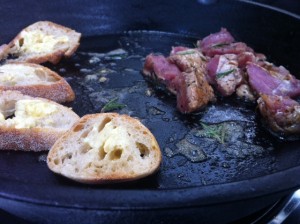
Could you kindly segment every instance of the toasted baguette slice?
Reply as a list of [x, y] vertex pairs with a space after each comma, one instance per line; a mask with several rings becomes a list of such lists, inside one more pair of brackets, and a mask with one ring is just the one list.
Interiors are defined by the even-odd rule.
[[161, 154], [159, 146], [155, 138], [149, 130], [139, 121], [126, 115], [121, 115], [114, 113], [97, 114], [87, 115], [83, 117], [67, 132], [56, 142], [49, 152], [47, 159], [48, 167], [54, 172], [76, 181], [84, 183], [97, 184], [134, 180], [150, 175], [158, 169], [161, 161]]
[[24, 95], [17, 91], [4, 91], [0, 93], [0, 149], [5, 150], [40, 151], [49, 150], [56, 140], [76, 122], [80, 117], [72, 111], [72, 110], [57, 103], [46, 99], [33, 97], [26, 95]]
[[75, 96], [74, 92], [68, 82], [56, 73], [47, 68], [43, 66], [31, 63], [16, 63], [10, 63], [0, 66], [0, 91], [12, 90], [16, 90], [21, 92], [21, 93], [35, 97], [39, 97], [44, 98], [55, 101], [60, 103], [72, 101], [74, 100]]
[[14, 59], [8, 60], [11, 61], [28, 62], [40, 64], [48, 61], [54, 64], [58, 63], [62, 57], [69, 57], [76, 51], [79, 46], [79, 42], [81, 37], [81, 34], [69, 28], [47, 21], [39, 21], [23, 29], [9, 44], [0, 46], [0, 59], [4, 59], [11, 55]]

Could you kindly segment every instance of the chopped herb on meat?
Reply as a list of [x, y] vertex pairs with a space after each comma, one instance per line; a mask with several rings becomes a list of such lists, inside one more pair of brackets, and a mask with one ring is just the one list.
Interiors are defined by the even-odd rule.
[[219, 48], [230, 45], [227, 43], [221, 43], [219, 44], [212, 45], [213, 48]]
[[217, 79], [223, 78], [224, 77], [236, 71], [236, 69], [232, 69], [224, 72], [221, 72], [216, 74]]
[[187, 55], [196, 53], [196, 51], [194, 50], [187, 50], [185, 51], [181, 51], [176, 53], [176, 54], [181, 55]]
[[[228, 32], [226, 28], [223, 28], [218, 32], [210, 34], [197, 42], [194, 48], [190, 48], [182, 46], [173, 46], [171, 51], [168, 56], [149, 54], [145, 59], [143, 70], [143, 75], [148, 79], [152, 80], [156, 86], [164, 85], [169, 92], [176, 95], [177, 107], [182, 114], [186, 114], [196, 112], [205, 107], [209, 102], [213, 102], [217, 99], [214, 94], [214, 90], [224, 97], [230, 96], [235, 93], [239, 98], [254, 101], [258, 98], [260, 112], [266, 119], [274, 132], [283, 132], [283, 134], [300, 134], [300, 129], [299, 102], [292, 100], [300, 96], [300, 80], [291, 74], [287, 69], [282, 66], [277, 66], [267, 60], [265, 55], [256, 52], [244, 42], [237, 42], [232, 35]], [[202, 136], [206, 136], [214, 138], [223, 143], [225, 132], [222, 126], [218, 128], [213, 125], [208, 125], [202, 124], [203, 130], [199, 130]], [[226, 125], [227, 135], [232, 134], [228, 131]], [[204, 129], [208, 129], [205, 134]], [[212, 86], [215, 87], [213, 91]]]

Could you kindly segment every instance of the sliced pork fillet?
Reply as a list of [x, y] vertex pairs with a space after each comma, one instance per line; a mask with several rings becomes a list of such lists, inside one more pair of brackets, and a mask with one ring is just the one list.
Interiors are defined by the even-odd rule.
[[144, 76], [145, 76], [153, 80], [166, 86], [166, 87], [171, 93], [176, 94], [177, 83], [177, 77], [181, 75], [181, 72], [177, 66], [171, 63], [170, 63], [168, 59], [161, 55], [157, 55], [151, 54], [146, 57], [144, 65], [143, 72]]
[[172, 47], [172, 49], [170, 53], [170, 55], [173, 55], [179, 52], [186, 51], [190, 49], [191, 48], [189, 48], [182, 46], [174, 46], [176, 47]]
[[216, 55], [231, 54], [240, 54], [244, 52], [254, 52], [253, 50], [244, 43], [242, 42], [235, 42], [235, 41], [232, 35], [224, 28], [223, 28], [218, 32], [210, 35], [197, 42], [198, 49], [199, 48], [200, 48], [204, 55], [207, 56], [212, 57]]
[[244, 69], [245, 69], [248, 63], [255, 63], [259, 60], [261, 59], [257, 58], [255, 54], [251, 52], [243, 52], [238, 55], [237, 54], [237, 59], [239, 68]]
[[194, 112], [206, 106], [209, 102], [215, 100], [213, 90], [206, 80], [204, 76], [199, 74], [195, 71], [188, 72], [190, 73], [183, 72], [179, 79], [180, 86], [179, 84], [177, 91], [177, 107], [181, 113], [185, 113], [183, 114]]
[[249, 78], [249, 82], [252, 88], [259, 94], [275, 95], [282, 96], [286, 96], [295, 97], [300, 95], [300, 80], [298, 80], [293, 76], [285, 69], [281, 68], [271, 68], [274, 70], [268, 70], [254, 63], [247, 64], [247, 71]]
[[218, 91], [224, 96], [228, 96], [234, 93], [236, 89], [241, 83], [243, 79], [241, 72], [238, 66], [237, 56], [233, 54], [227, 54], [225, 55], [216, 55], [215, 57], [211, 59], [207, 65], [208, 76], [209, 78], [208, 79], [210, 83], [215, 85]]
[[293, 100], [288, 97], [284, 96], [268, 95], [262, 94], [258, 101], [258, 105], [260, 112], [269, 125], [273, 131], [278, 132], [282, 132], [288, 134], [300, 134], [300, 105], [297, 101]]
[[200, 41], [198, 41], [197, 45], [202, 49], [209, 49], [213, 47], [224, 45], [226, 45], [234, 42], [235, 41], [233, 37], [225, 28], [221, 28], [221, 29], [219, 32], [211, 34], [204, 38]]
[[212, 87], [208, 83], [206, 79], [206, 65], [205, 58], [198, 49], [189, 49], [182, 47], [177, 47], [175, 50], [173, 47], [173, 52], [169, 58], [163, 57], [165, 56], [149, 54], [146, 58], [143, 70], [144, 76], [148, 77], [165, 85], [169, 91], [176, 95], [177, 99], [177, 104], [178, 110], [182, 113], [190, 113], [199, 110], [215, 99]]
[[241, 84], [236, 90], [236, 95], [241, 98], [248, 101], [255, 101], [256, 98], [257, 100], [257, 96], [254, 94], [252, 90], [248, 84], [244, 83], [245, 84]]
[[250, 48], [244, 43], [240, 42], [235, 42], [237, 43], [226, 44], [222, 44], [214, 46], [207, 48], [201, 48], [202, 51], [204, 55], [211, 57], [216, 56], [214, 55], [232, 54], [240, 54], [244, 52], [252, 52], [254, 51]]
[[[188, 72], [195, 70], [195, 69], [201, 71], [199, 72], [205, 74], [206, 72], [206, 59], [199, 49], [194, 49], [188, 48], [186, 49], [176, 50], [176, 52], [177, 53], [171, 53], [170, 57], [168, 58], [170, 62], [171, 62], [177, 65], [177, 66], [181, 71]], [[174, 51], [175, 49], [174, 47], [172, 51]]]
[[206, 106], [210, 101], [214, 101], [215, 99], [214, 93], [212, 88], [209, 84], [206, 78], [206, 59], [199, 50], [195, 49], [188, 49], [183, 51], [179, 51], [169, 57], [169, 60], [178, 66], [178, 67], [182, 72], [180, 77], [178, 77], [177, 96], [177, 108], [183, 113], [190, 113], [198, 110]]

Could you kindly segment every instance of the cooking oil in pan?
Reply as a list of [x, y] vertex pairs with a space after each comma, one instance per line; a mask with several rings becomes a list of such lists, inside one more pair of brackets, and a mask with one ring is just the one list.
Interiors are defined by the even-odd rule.
[[[197, 186], [211, 184], [217, 184], [252, 178], [276, 172], [278, 161], [284, 157], [280, 152], [288, 148], [289, 143], [284, 144], [277, 138], [269, 134], [260, 124], [259, 118], [255, 111], [255, 105], [243, 103], [232, 97], [221, 99], [216, 103], [195, 114], [189, 115], [181, 115], [176, 108], [176, 99], [144, 79], [141, 72], [145, 58], [150, 52], [159, 52], [167, 56], [171, 47], [177, 45], [193, 47], [197, 38], [169, 33], [157, 32], [136, 31], [121, 34], [90, 37], [83, 39], [81, 46], [75, 56], [56, 65], [50, 67], [66, 78], [76, 93], [76, 100], [68, 105], [81, 116], [90, 113], [99, 113], [107, 103], [112, 101], [125, 106], [111, 111], [130, 115], [138, 118], [150, 129], [157, 139], [162, 150], [164, 156], [160, 171], [155, 177], [159, 188], [168, 188], [188, 186]], [[284, 169], [300, 164], [299, 160], [279, 166]]]

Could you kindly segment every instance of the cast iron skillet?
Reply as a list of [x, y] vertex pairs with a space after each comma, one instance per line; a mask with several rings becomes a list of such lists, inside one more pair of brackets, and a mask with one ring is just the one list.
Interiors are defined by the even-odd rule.
[[[299, 17], [282, 13], [249, 3], [238, 1], [221, 1], [211, 5], [203, 5], [196, 1], [117, 1], [46, 1], [45, 2], [29, 1], [25, 4], [7, 1], [0, 8], [2, 19], [0, 41], [5, 44], [22, 28], [38, 20], [49, 20], [74, 28], [83, 34], [82, 44], [76, 55], [70, 59], [64, 60], [56, 66], [46, 65], [57, 71], [67, 79], [75, 90], [77, 97], [75, 102], [69, 105], [80, 115], [99, 112], [105, 103], [115, 97], [128, 106], [119, 112], [140, 118], [156, 136], [163, 152], [163, 161], [160, 171], [155, 175], [135, 182], [101, 186], [89, 186], [72, 182], [55, 175], [48, 170], [45, 161], [46, 153], [0, 152], [0, 175], [1, 183], [0, 204], [1, 208], [28, 220], [39, 222], [65, 222], [66, 217], [69, 223], [116, 222], [172, 223], [176, 222], [205, 223], [226, 223], [254, 213], [274, 203], [300, 186], [300, 181], [297, 177], [300, 170], [300, 156], [299, 145], [300, 141], [296, 138], [289, 140], [270, 134], [255, 111], [255, 106], [240, 102], [236, 98], [220, 99], [218, 103], [197, 114], [189, 116], [182, 116], [175, 110], [175, 99], [158, 90], [144, 80], [140, 73], [144, 57], [151, 52], [169, 53], [171, 46], [177, 45], [193, 46], [197, 39], [217, 31], [222, 27], [227, 27], [237, 40], [244, 41], [257, 51], [265, 53], [271, 61], [285, 66], [299, 78], [300, 65], [298, 61], [299, 52], [300, 26]], [[200, 122], [215, 123], [224, 121], [241, 125], [244, 143], [232, 150], [230, 144], [218, 144], [210, 139], [198, 138], [192, 130], [201, 130]], [[119, 48], [126, 51], [120, 55], [102, 55], [89, 53], [105, 53]], [[201, 146], [194, 150], [179, 151], [182, 144]], [[87, 76], [95, 74], [97, 79], [88, 82]], [[108, 80], [102, 84], [97, 80], [104, 75]]]

